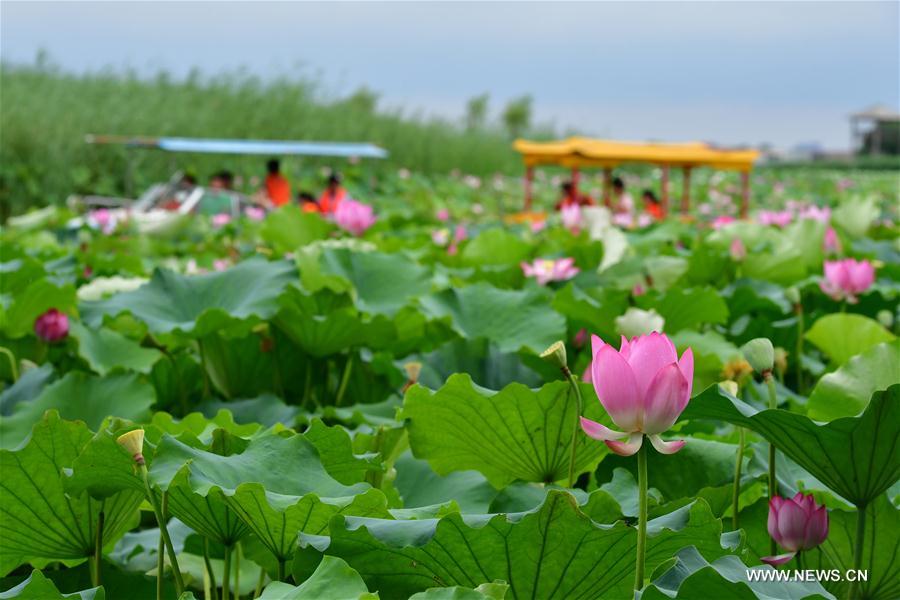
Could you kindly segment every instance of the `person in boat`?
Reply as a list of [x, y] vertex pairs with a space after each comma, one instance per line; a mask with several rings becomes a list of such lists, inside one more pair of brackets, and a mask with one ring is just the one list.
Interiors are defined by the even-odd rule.
[[273, 207], [279, 207], [289, 203], [291, 199], [291, 194], [290, 185], [286, 178], [280, 172], [280, 161], [276, 159], [272, 159], [266, 162], [267, 174], [264, 184], [268, 201]]
[[306, 191], [299, 192], [297, 197], [299, 205], [303, 212], [313, 213], [317, 213], [321, 212], [320, 206], [313, 195]]
[[623, 180], [619, 177], [615, 177], [612, 182], [612, 204], [611, 208], [614, 213], [632, 213], [634, 209], [634, 201], [632, 197], [627, 191]]
[[555, 206], [555, 210], [560, 211], [562, 208], [574, 205], [583, 206], [592, 206], [595, 202], [588, 196], [583, 194], [579, 194], [575, 186], [572, 182], [568, 181], [561, 184], [561, 197]]
[[232, 194], [234, 183], [234, 175], [229, 171], [223, 170], [216, 173], [210, 177], [206, 190], [199, 204], [197, 209], [201, 214], [212, 215], [223, 213], [231, 214], [234, 202], [234, 195]]
[[341, 178], [338, 173], [332, 172], [328, 178], [326, 188], [318, 199], [318, 203], [319, 209], [322, 213], [329, 214], [333, 213], [341, 201], [347, 198], [347, 193], [341, 184]]
[[642, 199], [644, 206], [644, 212], [646, 213], [656, 221], [662, 221], [665, 217], [663, 206], [653, 191], [648, 189], [643, 192]]

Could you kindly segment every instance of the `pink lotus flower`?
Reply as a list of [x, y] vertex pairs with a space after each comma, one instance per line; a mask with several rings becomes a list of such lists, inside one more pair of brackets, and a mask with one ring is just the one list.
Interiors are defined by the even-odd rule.
[[34, 326], [36, 335], [45, 342], [52, 343], [57, 342], [63, 339], [67, 336], [69, 329], [69, 325], [68, 316], [55, 308], [51, 308], [38, 317], [35, 321]]
[[626, 212], [620, 212], [622, 213], [617, 213], [612, 216], [611, 222], [615, 225], [619, 227], [629, 229], [634, 226], [634, 220], [631, 214]]
[[670, 454], [677, 452], [685, 445], [683, 440], [666, 442], [659, 435], [671, 427], [688, 404], [691, 394], [694, 369], [693, 351], [688, 348], [679, 359], [674, 345], [666, 335], [655, 332], [648, 335], [635, 337], [628, 341], [623, 335], [620, 350], [616, 350], [596, 336], [591, 336], [592, 348], [591, 379], [599, 400], [616, 425], [624, 431], [615, 431], [582, 416], [581, 427], [588, 436], [603, 441], [615, 453], [624, 456], [634, 455], [641, 447], [644, 435], [648, 436], [652, 445], [661, 453]]
[[720, 229], [725, 226], [736, 221], [736, 219], [732, 216], [726, 215], [722, 215], [717, 217], [712, 221], [712, 225], [713, 229]]
[[334, 218], [338, 226], [356, 236], [360, 236], [376, 222], [373, 207], [348, 198], [340, 202], [334, 212]]
[[841, 242], [834, 228], [829, 227], [824, 234], [823, 245], [823, 251], [827, 254], [839, 254], [841, 251]]
[[746, 258], [747, 254], [746, 248], [742, 241], [740, 237], [735, 237], [730, 244], [729, 251], [732, 259], [737, 262], [742, 261]]
[[436, 212], [436, 217], [439, 221], [444, 222], [448, 221], [450, 217], [449, 210], [444, 207]]
[[264, 219], [266, 215], [266, 212], [263, 208], [255, 206], [249, 206], [245, 208], [244, 213], [250, 220], [256, 221], [260, 221]]
[[573, 346], [578, 349], [582, 348], [586, 343], [588, 338], [588, 334], [586, 328], [581, 328], [576, 334], [573, 340]]
[[790, 211], [771, 211], [766, 210], [757, 212], [757, 222], [762, 225], [772, 225], [783, 228], [790, 224], [793, 219], [793, 213]]
[[466, 239], [467, 239], [468, 235], [467, 231], [464, 225], [457, 225], [454, 231], [453, 242], [458, 243]]
[[631, 293], [633, 297], [638, 297], [643, 295], [647, 292], [643, 284], [638, 283], [633, 286]]
[[108, 209], [104, 208], [100, 208], [90, 212], [87, 219], [88, 225], [95, 229], [100, 229], [103, 233], [108, 235], [114, 231], [118, 223], [118, 221], [114, 214]]
[[213, 263], [213, 267], [215, 271], [220, 272], [226, 270], [230, 264], [228, 260], [224, 259], [216, 259]]
[[560, 211], [560, 215], [563, 226], [573, 233], [577, 234], [579, 232], [582, 222], [582, 216], [580, 206], [576, 204], [563, 206]]
[[845, 178], [838, 181], [836, 185], [839, 192], [842, 192], [854, 186], [854, 181]]
[[533, 234], [536, 234], [542, 231], [546, 228], [547, 224], [546, 220], [542, 220], [538, 221], [533, 221], [530, 225], [530, 229]]
[[820, 282], [820, 287], [824, 293], [836, 300], [845, 300], [851, 303], [856, 303], [858, 295], [866, 291], [874, 283], [875, 277], [873, 264], [867, 260], [858, 261], [850, 258], [837, 261], [824, 261], [824, 280]]
[[450, 230], [446, 228], [436, 229], [437, 230], [432, 231], [431, 237], [433, 242], [438, 246], [442, 247], [447, 246], [450, 240]]
[[232, 219], [231, 215], [227, 213], [218, 213], [212, 217], [211, 222], [214, 227], [222, 227], [230, 223]]
[[798, 216], [802, 219], [814, 220], [826, 224], [831, 220], [831, 211], [830, 207], [820, 207], [816, 205], [809, 205], [801, 210]]
[[539, 285], [545, 285], [552, 281], [564, 281], [570, 279], [579, 273], [579, 269], [575, 267], [573, 258], [563, 258], [561, 259], [537, 259], [532, 263], [522, 262], [520, 265], [526, 277], [534, 277]]
[[788, 552], [777, 556], [761, 557], [762, 561], [775, 567], [790, 561], [799, 551], [812, 549], [824, 542], [828, 535], [829, 527], [827, 510], [824, 505], [818, 507], [812, 495], [805, 495], [799, 492], [791, 499], [774, 496], [770, 501], [767, 528], [771, 537]]

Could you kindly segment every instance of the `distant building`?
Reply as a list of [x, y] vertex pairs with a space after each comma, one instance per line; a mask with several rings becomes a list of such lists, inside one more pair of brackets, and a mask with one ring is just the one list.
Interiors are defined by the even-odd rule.
[[863, 155], [884, 154], [896, 155], [900, 154], [900, 114], [889, 107], [884, 105], [877, 105], [850, 115], [851, 137], [851, 147], [854, 153]]

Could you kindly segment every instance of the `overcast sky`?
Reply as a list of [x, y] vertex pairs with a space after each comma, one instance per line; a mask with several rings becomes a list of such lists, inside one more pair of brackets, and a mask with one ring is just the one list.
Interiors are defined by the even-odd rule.
[[549, 3], [327, 3], [13, 2], [3, 0], [0, 39], [3, 61], [30, 62], [41, 48], [62, 68], [77, 71], [129, 66], [147, 74], [163, 68], [181, 76], [194, 66], [209, 74], [243, 67], [262, 76], [297, 73], [321, 76], [331, 93], [343, 94], [365, 84], [382, 94], [382, 104], [451, 117], [461, 116], [468, 97], [489, 91], [495, 113], [507, 99], [529, 92], [534, 97], [537, 119], [587, 133], [624, 139], [709, 140], [725, 144], [771, 142], [782, 148], [815, 140], [837, 150], [849, 145], [848, 113], [878, 103], [900, 106], [900, 11], [898, 2], [702, 3], [673, 2]]

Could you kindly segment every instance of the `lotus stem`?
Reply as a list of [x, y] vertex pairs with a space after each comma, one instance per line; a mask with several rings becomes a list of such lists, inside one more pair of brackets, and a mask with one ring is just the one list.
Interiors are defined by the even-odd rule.
[[266, 574], [265, 568], [260, 567], [260, 573], [258, 578], [256, 587], [253, 596], [254, 600], [260, 596], [265, 582]]
[[209, 398], [211, 390], [209, 372], [208, 374], [206, 355], [202, 339], [197, 340], [203, 374], [203, 398]]
[[[770, 443], [769, 450], [768, 497], [770, 501], [777, 493], [776, 460], [776, 448], [774, 444]], [[777, 407], [777, 396], [774, 378], [770, 371], [764, 375], [769, 394], [769, 409], [775, 410]], [[770, 551], [772, 555], [777, 554], [777, 545], [774, 539], [770, 539]]]
[[221, 596], [222, 600], [229, 600], [230, 592], [230, 577], [231, 559], [232, 545], [226, 544], [224, 547], [224, 556], [223, 577], [222, 592]]
[[344, 395], [349, 381], [353, 366], [354, 358], [352, 353], [350, 353], [344, 367], [340, 383], [336, 393], [335, 402], [335, 406], [337, 407], [341, 406]]
[[285, 562], [282, 558], [278, 560], [277, 575], [277, 580], [283, 582], [285, 578]]
[[105, 519], [104, 506], [106, 501], [103, 501], [98, 515], [97, 528], [94, 546], [93, 567], [92, 574], [92, 587], [98, 587], [101, 585], [101, 568], [102, 556], [103, 534]]
[[213, 568], [209, 556], [209, 539], [204, 537], [204, 552], [203, 557], [210, 584], [210, 594], [206, 596], [211, 600], [215, 600], [218, 595], [218, 589]]
[[[160, 534], [162, 541], [168, 554], [175, 581], [176, 591], [176, 595], [180, 597], [184, 589], [184, 582], [178, 564], [176, 555], [166, 525], [165, 514], [167, 507], [167, 496], [164, 492], [162, 495], [162, 507], [161, 509], [149, 481], [149, 475], [145, 464], [141, 464], [140, 469], [148, 499], [152, 506], [159, 526]], [[161, 568], [158, 572], [157, 596], [161, 599], [163, 570]], [[163, 553], [160, 547], [159, 556], [159, 564], [163, 562]], [[164, 568], [164, 563], [160, 565]]]
[[[165, 550], [163, 536], [160, 534], [158, 541], [157, 554], [157, 575], [156, 596], [157, 600], [163, 600], [164, 594], [164, 588]], [[153, 513], [156, 513], [155, 508]]]
[[795, 310], [797, 317], [797, 332], [796, 355], [795, 363], [797, 392], [802, 394], [804, 389], [802, 361], [803, 344], [804, 328], [805, 330], [803, 305], [799, 303], [795, 305]]
[[745, 431], [743, 427], [738, 428], [739, 437], [733, 484], [733, 513], [732, 522], [733, 530], [738, 530], [739, 526], [739, 502], [741, 486], [742, 463], [744, 454], [745, 436]]
[[19, 378], [18, 365], [15, 356], [11, 350], [5, 347], [0, 346], [0, 353], [4, 354], [7, 358], [9, 362], [12, 378], [14, 384]]
[[563, 366], [562, 371], [569, 383], [575, 394], [576, 404], [576, 409], [571, 438], [571, 451], [568, 474], [568, 488], [573, 488], [575, 484], [575, 472], [577, 452], [577, 438], [580, 418], [583, 408], [583, 401], [580, 389], [577, 381], [571, 371], [567, 366]]
[[646, 541], [646, 534], [648, 510], [648, 487], [647, 464], [647, 443], [644, 439], [641, 447], [637, 454], [638, 466], [639, 504], [638, 531], [635, 577], [635, 591], [641, 590], [643, 586], [644, 576]]
[[311, 399], [312, 383], [312, 367], [311, 358], [307, 357], [306, 364], [306, 368], [304, 388], [302, 403], [304, 410], [309, 410], [309, 404]]
[[240, 600], [240, 577], [242, 554], [241, 546], [240, 542], [236, 542], [235, 548], [234, 589], [234, 600]]
[[[865, 535], [866, 505], [858, 505], [857, 510], [856, 533], [854, 550], [853, 567], [857, 572], [862, 568], [862, 564]], [[848, 596], [848, 600], [859, 600], [862, 596], [857, 582], [858, 577], [854, 577], [849, 585]]]

